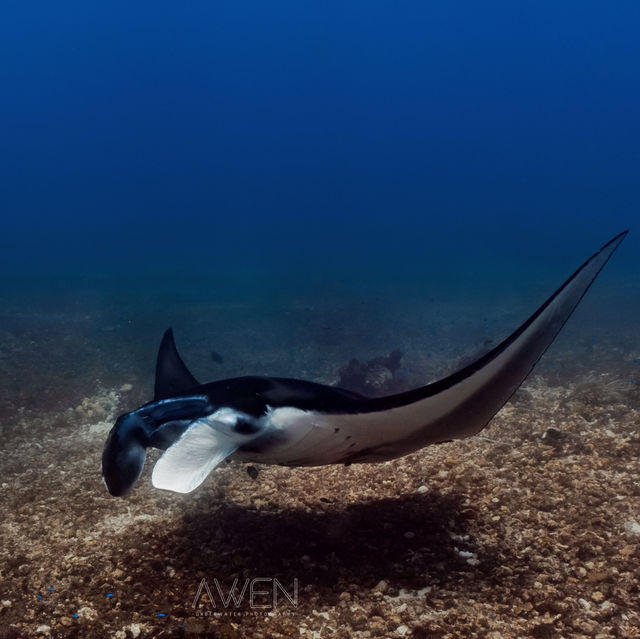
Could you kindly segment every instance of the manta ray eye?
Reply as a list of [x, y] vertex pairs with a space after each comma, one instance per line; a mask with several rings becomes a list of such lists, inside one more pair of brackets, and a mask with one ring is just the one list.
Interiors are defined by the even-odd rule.
[[233, 429], [238, 434], [248, 435], [256, 433], [260, 428], [256, 421], [244, 417], [238, 416], [235, 425]]

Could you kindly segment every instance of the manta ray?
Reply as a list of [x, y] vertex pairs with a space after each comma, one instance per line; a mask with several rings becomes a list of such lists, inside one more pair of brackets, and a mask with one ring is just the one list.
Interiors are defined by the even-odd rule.
[[606, 263], [626, 236], [627, 230], [612, 239], [577, 270], [516, 331], [479, 359], [443, 379], [406, 392], [373, 398], [339, 388], [292, 378], [245, 376], [200, 384], [187, 368], [177, 350], [171, 328], [164, 333], [158, 353], [153, 401], [118, 417], [107, 438], [102, 458], [102, 477], [111, 495], [126, 496], [140, 477], [145, 461], [147, 448], [154, 447], [164, 451], [152, 470], [152, 483], [156, 488], [185, 493], [195, 490], [224, 459], [265, 464], [300, 466], [383, 462], [412, 453], [428, 445], [470, 437], [480, 432], [516, 391], [555, 338]]

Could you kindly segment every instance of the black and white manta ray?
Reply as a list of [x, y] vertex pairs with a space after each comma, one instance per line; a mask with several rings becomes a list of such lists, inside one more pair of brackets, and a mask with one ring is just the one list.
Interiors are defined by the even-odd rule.
[[165, 450], [153, 469], [152, 480], [154, 487], [185, 493], [192, 491], [226, 458], [247, 462], [293, 466], [382, 462], [403, 456], [432, 444], [469, 437], [481, 431], [522, 383], [568, 319], [603, 267], [628, 233], [617, 235], [578, 269], [524, 324], [487, 354], [457, 372], [441, 380], [413, 390], [380, 398], [369, 398], [350, 391], [296, 379], [246, 376], [200, 385], [186, 367], [176, 349], [171, 328], [165, 332], [158, 352], [154, 401], [119, 417], [109, 434], [102, 457], [102, 475], [108, 489], [113, 496], [128, 494], [141, 474], [148, 446]]

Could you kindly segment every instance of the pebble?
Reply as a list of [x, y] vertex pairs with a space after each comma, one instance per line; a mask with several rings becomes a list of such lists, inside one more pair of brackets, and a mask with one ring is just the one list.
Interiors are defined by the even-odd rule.
[[133, 639], [137, 639], [141, 634], [142, 630], [139, 624], [133, 623], [135, 624], [131, 624], [124, 629], [128, 630], [131, 635], [132, 635]]
[[125, 383], [119, 388], [120, 392], [128, 392], [132, 390], [133, 389], [133, 385], [129, 383]]
[[415, 537], [415, 533], [411, 531], [408, 531], [404, 533], [404, 537], [407, 539], [412, 539]]
[[77, 614], [80, 619], [88, 621], [93, 621], [98, 617], [98, 613], [90, 607], [86, 606], [79, 609]]
[[380, 592], [384, 593], [387, 590], [388, 586], [387, 582], [384, 580], [382, 580], [378, 582], [374, 588], [374, 591]]
[[428, 492], [428, 488], [424, 485], [421, 485], [417, 490], [418, 493], [423, 494], [427, 492]]
[[36, 628], [36, 632], [40, 633], [49, 634], [51, 631], [51, 627], [45, 624], [41, 625]]
[[627, 524], [627, 529], [633, 534], [640, 534], [640, 524], [634, 520], [630, 520]]
[[384, 636], [386, 633], [387, 627], [383, 620], [378, 618], [378, 619], [371, 620], [368, 624], [368, 628], [374, 636]]

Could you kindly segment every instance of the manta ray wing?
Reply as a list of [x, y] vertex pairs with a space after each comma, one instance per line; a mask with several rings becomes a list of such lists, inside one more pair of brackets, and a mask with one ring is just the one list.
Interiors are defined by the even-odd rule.
[[403, 393], [374, 399], [356, 398], [349, 402], [348, 407], [337, 411], [282, 406], [271, 410], [270, 419], [272, 424], [283, 431], [298, 433], [286, 443], [272, 450], [240, 449], [233, 455], [236, 459], [288, 465], [320, 465], [338, 463], [381, 462], [408, 454], [427, 445], [471, 436], [482, 430], [522, 383], [557, 335], [597, 276], [627, 234], [623, 232], [614, 238], [588, 260], [516, 331], [491, 351], [467, 367], [437, 382]]

